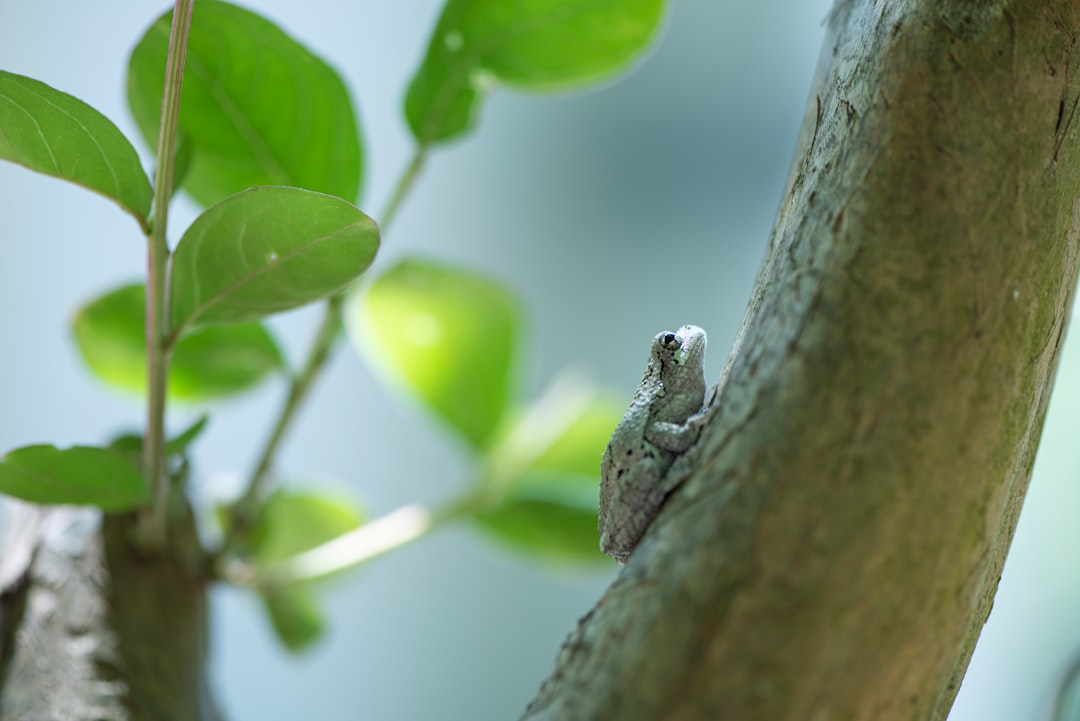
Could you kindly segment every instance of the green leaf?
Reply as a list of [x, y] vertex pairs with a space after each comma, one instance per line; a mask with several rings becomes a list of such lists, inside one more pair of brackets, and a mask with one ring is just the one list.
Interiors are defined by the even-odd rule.
[[351, 299], [347, 318], [352, 338], [378, 368], [413, 392], [436, 414], [478, 450], [489, 446], [507, 409], [510, 397], [512, 364], [520, 324], [519, 309], [513, 296], [502, 286], [488, 278], [438, 264], [414, 259], [402, 262], [375, 280], [364, 294]]
[[[290, 185], [327, 193], [355, 202], [361, 185], [362, 151], [357, 123], [346, 86], [332, 68], [267, 20], [251, 12], [226, 3], [201, 0], [194, 6], [180, 107], [179, 127], [192, 146], [191, 166], [183, 181], [185, 189], [201, 204], [210, 205], [247, 188], [260, 185]], [[172, 12], [167, 13], [151, 26], [133, 51], [129, 62], [128, 101], [138, 126], [151, 148], [156, 146]]]
[[32, 445], [13, 450], [0, 460], [0, 492], [32, 503], [91, 505], [107, 511], [122, 511], [129, 510], [147, 501], [148, 497], [146, 486], [138, 469], [121, 453], [101, 448], [77, 446], [61, 450], [49, 445]]
[[[601, 561], [605, 558], [599, 551], [597, 526], [600, 459], [612, 432], [622, 414], [621, 409], [609, 401], [593, 397], [589, 388], [572, 383], [551, 391], [524, 416], [493, 453], [489, 472], [517, 474], [510, 478], [492, 478], [493, 503], [475, 513], [473, 519], [479, 527], [512, 548], [553, 561], [586, 562]], [[537, 439], [553, 439], [536, 454], [532, 449]], [[584, 397], [577, 405], [568, 395]]]
[[286, 588], [277, 588], [260, 594], [267, 613], [278, 638], [288, 651], [298, 653], [310, 647], [324, 634], [326, 625], [318, 600], [310, 588], [302, 586], [294, 586]]
[[[279, 488], [262, 506], [250, 537], [248, 550], [257, 569], [283, 561], [328, 542], [359, 527], [365, 520], [363, 511], [352, 501], [335, 496]], [[286, 648], [293, 652], [304, 650], [320, 638], [325, 629], [325, 622], [311, 583], [266, 586], [259, 591], [276, 633]], [[228, 514], [222, 513], [223, 521]]]
[[180, 455], [186, 452], [187, 448], [202, 434], [208, 424], [209, 416], [204, 414], [200, 417], [186, 429], [178, 435], [168, 440], [165, 445], [165, 451], [166, 455]]
[[421, 145], [449, 139], [471, 129], [483, 95], [495, 82], [530, 90], [558, 89], [602, 80], [625, 67], [647, 47], [661, 20], [665, 0], [447, 0], [420, 67], [409, 86], [404, 109], [412, 132]]
[[251, 551], [257, 565], [263, 565], [286, 559], [325, 543], [358, 527], [365, 521], [363, 511], [348, 499], [316, 493], [280, 489], [270, 496], [261, 509], [251, 537]]
[[605, 558], [599, 549], [598, 522], [598, 475], [571, 474], [538, 469], [528, 473], [516, 483], [512, 494], [496, 507], [477, 511], [472, 518], [476, 526], [511, 548], [546, 560], [558, 562], [603, 562]]
[[614, 429], [622, 417], [625, 409], [606, 398], [593, 400], [546, 451], [535, 460], [534, 467], [553, 471], [592, 476], [598, 485], [601, 458]]
[[0, 71], [0, 158], [22, 165], [32, 170], [81, 185], [114, 201], [146, 227], [153, 192], [135, 149], [115, 125], [103, 115], [82, 101], [34, 79]]
[[[257, 322], [229, 326], [207, 327], [184, 337], [176, 344], [171, 363], [167, 393], [171, 399], [186, 401], [204, 401], [236, 394], [252, 387], [283, 366], [281, 352], [267, 330]], [[73, 333], [84, 362], [97, 377], [114, 387], [139, 393], [146, 393], [145, 314], [145, 287], [139, 283], [114, 290], [92, 301], [80, 309], [73, 320]]]
[[334, 197], [295, 188], [259, 187], [236, 194], [209, 208], [195, 220], [182, 237], [173, 256], [171, 278], [171, 316], [174, 335], [195, 324], [230, 323], [259, 319], [273, 313], [291, 309], [336, 293], [358, 277], [371, 264], [379, 245], [379, 230], [373, 221], [351, 204]]
[[[166, 442], [164, 451], [167, 456], [179, 456], [185, 453], [188, 447], [201, 435], [208, 423], [210, 416], [202, 415], [190, 426], [178, 435]], [[108, 449], [123, 454], [135, 463], [140, 463], [143, 447], [143, 436], [137, 433], [123, 433], [109, 442]]]

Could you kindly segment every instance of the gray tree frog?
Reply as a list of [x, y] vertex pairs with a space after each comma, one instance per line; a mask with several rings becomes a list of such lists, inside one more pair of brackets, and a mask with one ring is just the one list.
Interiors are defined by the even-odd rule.
[[629, 556], [674, 487], [664, 479], [676, 458], [695, 443], [706, 418], [706, 386], [704, 370], [706, 333], [697, 326], [685, 325], [675, 333], [663, 332], [653, 338], [649, 363], [628, 410], [616, 428], [602, 458], [599, 509], [600, 549], [622, 564]]

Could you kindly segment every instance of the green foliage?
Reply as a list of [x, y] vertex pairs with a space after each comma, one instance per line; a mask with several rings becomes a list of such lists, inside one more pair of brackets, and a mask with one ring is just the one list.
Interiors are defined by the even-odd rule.
[[[172, 359], [167, 393], [171, 399], [186, 401], [203, 401], [228, 396], [250, 389], [272, 372], [282, 369], [283, 359], [277, 344], [261, 324], [252, 322], [225, 326], [208, 326], [183, 337], [176, 345]], [[146, 393], [145, 288], [141, 283], [122, 287], [97, 298], [81, 308], [74, 318], [72, 330], [84, 362], [98, 378], [122, 390]]]
[[366, 520], [363, 511], [349, 500], [324, 494], [280, 489], [269, 497], [263, 506], [251, 537], [251, 554], [257, 565], [266, 565], [289, 558], [331, 540], [360, 526]]
[[519, 333], [520, 313], [515, 298], [500, 285], [487, 278], [430, 261], [411, 259], [401, 262], [372, 282], [366, 293], [353, 299], [349, 317], [354, 340], [372, 361], [405, 386], [476, 449], [485, 449], [491, 443], [510, 401], [512, 363]]
[[[174, 158], [174, 183], [207, 207], [168, 255], [163, 238], [154, 236], [168, 265], [167, 281], [157, 280], [153, 307], [168, 306], [168, 329], [147, 329], [145, 285], [124, 285], [81, 307], [71, 328], [84, 362], [98, 378], [121, 389], [146, 392], [148, 356], [169, 361], [168, 398], [203, 401], [244, 392], [284, 365], [281, 352], [259, 319], [329, 297], [327, 320], [294, 383], [278, 422], [283, 429], [340, 333], [340, 294], [370, 266], [380, 245], [380, 228], [352, 204], [362, 185], [363, 153], [352, 101], [337, 72], [270, 22], [247, 10], [214, 0], [201, 0], [194, 5]], [[415, 257], [399, 263], [349, 298], [347, 324], [358, 348], [465, 441], [477, 464], [479, 480], [445, 508], [427, 515], [422, 533], [448, 520], [468, 520], [503, 544], [550, 561], [597, 561], [597, 480], [600, 456], [620, 413], [582, 387], [546, 396], [522, 411], [514, 406], [514, 373], [522, 328], [522, 312], [514, 295], [494, 279]], [[664, 0], [448, 0], [405, 98], [405, 116], [420, 147], [398, 190], [407, 191], [428, 146], [465, 134], [476, 121], [483, 95], [495, 82], [531, 91], [572, 87], [609, 78], [641, 55], [659, 27]], [[115, 201], [148, 229], [152, 190], [134, 149], [111, 122], [80, 101], [32, 79], [0, 72], [0, 158], [80, 184]], [[315, 643], [326, 627], [312, 583], [272, 580], [320, 577], [365, 559], [356, 556], [317, 573], [274, 576], [276, 570], [309, 564], [321, 554], [303, 554], [361, 528], [365, 515], [352, 503], [310, 492], [276, 491], [249, 512], [254, 525], [237, 524], [223, 554], [243, 556], [277, 635], [294, 652]], [[110, 512], [129, 510], [149, 502], [147, 486], [138, 469], [145, 439], [138, 433], [119, 437], [107, 448], [27, 446], [0, 459], [0, 491], [31, 502], [92, 504]], [[141, 133], [153, 147], [157, 143], [172, 12], [157, 19], [136, 46], [129, 61], [128, 100]], [[205, 429], [205, 416], [172, 440], [162, 443], [163, 410], [147, 433], [149, 449], [160, 449], [169, 470], [186, 469], [186, 449]], [[244, 500], [265, 497], [258, 472]], [[275, 433], [261, 468], [268, 468], [281, 433]]]
[[[359, 194], [362, 170], [361, 143], [352, 104], [343, 82], [333, 69], [270, 22], [249, 11], [221, 2], [201, 0], [194, 5], [179, 120], [185, 147], [190, 145], [191, 163], [182, 185], [201, 204], [208, 206], [254, 185], [286, 185], [300, 187], [355, 201]], [[128, 101], [140, 130], [151, 147], [156, 147], [172, 11], [155, 21], [135, 48], [129, 62]]]
[[553, 560], [600, 560], [597, 541], [598, 472], [600, 456], [622, 412], [610, 404], [584, 401], [592, 392], [582, 386], [540, 401], [511, 428], [502, 429], [511, 399], [513, 359], [517, 350], [521, 314], [515, 297], [495, 280], [428, 261], [405, 260], [375, 280], [366, 292], [351, 299], [349, 320], [353, 339], [368, 357], [425, 404], [446, 425], [464, 437], [488, 468], [488, 479], [472, 517], [481, 528], [513, 548]]
[[326, 629], [325, 617], [317, 598], [310, 588], [301, 586], [269, 590], [260, 594], [263, 605], [278, 639], [287, 650], [293, 653], [298, 653], [309, 648], [321, 638]]
[[32, 170], [81, 185], [116, 202], [145, 226], [150, 210], [152, 191], [135, 149], [110, 120], [82, 101], [34, 79], [0, 71], [0, 158], [22, 165]]
[[549, 90], [599, 81], [622, 69], [645, 49], [659, 26], [664, 4], [662, 0], [447, 0], [420, 67], [409, 86], [405, 104], [405, 114], [416, 140], [423, 145], [452, 138], [469, 130], [475, 122], [483, 94], [496, 82], [530, 90]]
[[380, 242], [377, 225], [354, 206], [336, 197], [294, 188], [260, 187], [243, 191], [209, 208], [193, 222], [180, 240], [173, 257], [171, 280], [171, 314], [173, 335], [200, 324], [252, 321], [333, 295], [358, 277], [371, 264]]
[[557, 562], [603, 562], [607, 560], [600, 552], [598, 542], [598, 488], [596, 475], [562, 474], [549, 471], [533, 471], [515, 482], [510, 495], [494, 508], [482, 508], [472, 515], [477, 526], [511, 548], [544, 559]]
[[[544, 559], [559, 562], [590, 562], [605, 561], [597, 542], [599, 460], [621, 413], [618, 407], [605, 401], [592, 399], [583, 404], [580, 397], [589, 395], [587, 388], [572, 388], [572, 396], [541, 401], [550, 407], [533, 409], [505, 439], [493, 455], [492, 500], [476, 509], [472, 517], [477, 526], [510, 547]], [[546, 447], [536, 447], [538, 437], [551, 439]]]
[[138, 469], [121, 453], [101, 448], [76, 446], [66, 449], [58, 449], [49, 445], [32, 445], [10, 451], [0, 462], [0, 492], [32, 503], [94, 505], [106, 511], [125, 511], [148, 501], [146, 486]]
[[[365, 521], [363, 511], [346, 499], [306, 492], [280, 490], [271, 495], [263, 507], [252, 535], [251, 557], [257, 569], [295, 556], [358, 528]], [[273, 627], [283, 645], [292, 652], [302, 651], [318, 640], [326, 627], [321, 608], [309, 584], [294, 584], [262, 589], [260, 595]]]

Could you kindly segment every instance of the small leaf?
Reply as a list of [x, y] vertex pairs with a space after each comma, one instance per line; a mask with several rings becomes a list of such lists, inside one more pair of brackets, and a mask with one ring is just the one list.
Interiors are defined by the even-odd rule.
[[325, 632], [325, 620], [317, 599], [309, 587], [302, 586], [294, 586], [286, 588], [278, 588], [260, 593], [265, 608], [278, 638], [288, 651], [298, 653], [305, 650], [315, 643]]
[[0, 158], [22, 165], [32, 170], [81, 185], [116, 202], [146, 227], [153, 192], [135, 149], [115, 125], [103, 115], [82, 101], [31, 78], [0, 71]]
[[[593, 397], [591, 389], [580, 384], [564, 383], [552, 389], [524, 415], [491, 456], [491, 473], [504, 469], [512, 473], [524, 463], [530, 465], [512, 478], [492, 478], [494, 503], [473, 515], [478, 526], [512, 548], [553, 561], [603, 561], [605, 557], [599, 551], [597, 526], [600, 459], [622, 411], [610, 401]], [[537, 438], [551, 438], [550, 443], [537, 454], [531, 452]], [[576, 406], [571, 395], [583, 398]]]
[[172, 260], [171, 287], [171, 316], [174, 335], [196, 324], [229, 323], [254, 320], [333, 295], [358, 277], [371, 264], [379, 245], [379, 230], [373, 221], [351, 204], [334, 197], [295, 188], [258, 187], [234, 195], [208, 209], [193, 222], [179, 242]]
[[148, 500], [147, 489], [140, 472], [122, 453], [100, 448], [77, 446], [61, 450], [49, 445], [34, 445], [13, 450], [0, 460], [0, 492], [32, 503], [92, 505], [107, 511], [123, 511], [132, 509]]
[[594, 476], [598, 485], [601, 458], [614, 429], [623, 415], [624, 409], [607, 399], [595, 399], [565, 430], [556, 442], [535, 460], [535, 467], [554, 471]]
[[[189, 401], [203, 401], [232, 395], [251, 388], [283, 365], [281, 352], [267, 330], [257, 322], [227, 326], [209, 327], [179, 339], [172, 356], [167, 392], [170, 398]], [[97, 377], [114, 387], [139, 393], [146, 392], [145, 318], [145, 287], [138, 284], [123, 287], [101, 296], [80, 309], [73, 321], [73, 333], [84, 362]]]
[[121, 454], [128, 458], [133, 464], [141, 464], [143, 444], [143, 437], [136, 433], [125, 433], [116, 437], [110, 441], [107, 447], [110, 450]]
[[536, 470], [526, 474], [515, 486], [511, 495], [496, 507], [474, 513], [473, 520], [477, 526], [511, 548], [544, 559], [557, 562], [603, 562], [607, 558], [599, 551], [598, 520], [598, 476], [565, 473], [543, 470]]
[[[177, 436], [167, 441], [165, 445], [165, 455], [170, 456], [178, 456], [183, 454], [194, 440], [205, 430], [210, 416], [202, 415], [190, 426]], [[123, 454], [135, 463], [140, 463], [143, 446], [143, 436], [137, 433], [123, 433], [109, 442], [108, 449]]]
[[478, 450], [489, 445], [507, 408], [510, 396], [512, 363], [520, 323], [517, 302], [504, 287], [485, 277], [426, 261], [406, 260], [375, 280], [365, 294], [352, 299], [348, 319], [352, 338], [378, 368], [404, 385]]
[[198, 418], [195, 422], [177, 436], [167, 441], [165, 445], [165, 451], [166, 455], [180, 455], [186, 452], [187, 448], [202, 434], [208, 424], [209, 416], [204, 414]]
[[[195, 4], [191, 24], [179, 119], [180, 129], [193, 147], [190, 168], [183, 180], [184, 188], [205, 207], [254, 185], [289, 185], [327, 193], [355, 202], [361, 185], [362, 153], [357, 123], [346, 86], [332, 68], [267, 20], [251, 12], [226, 3], [203, 0]], [[151, 147], [156, 146], [172, 12], [167, 13], [151, 26], [130, 55], [128, 77], [128, 101], [139, 128]]]
[[531, 90], [555, 89], [600, 80], [623, 68], [643, 51], [659, 27], [664, 0], [528, 0], [520, 3], [503, 0], [447, 0], [420, 67], [409, 86], [404, 108], [412, 132], [421, 145], [451, 138], [468, 130], [475, 121], [481, 96], [496, 82]]
[[281, 489], [269, 497], [261, 510], [253, 532], [251, 550], [256, 564], [263, 565], [283, 560], [318, 546], [359, 527], [364, 522], [364, 513], [353, 503], [343, 498], [321, 494]]

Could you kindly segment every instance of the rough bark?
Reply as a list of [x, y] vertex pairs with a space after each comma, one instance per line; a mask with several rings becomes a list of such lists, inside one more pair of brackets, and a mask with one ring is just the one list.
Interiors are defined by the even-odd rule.
[[206, 590], [205, 575], [190, 515], [182, 514], [174, 524], [169, 553], [144, 556], [130, 540], [131, 518], [102, 518], [96, 512], [69, 508], [42, 509], [10, 501], [0, 568], [0, 719], [15, 721], [170, 721], [215, 721], [218, 717], [211, 701], [205, 677], [206, 647]]
[[1080, 2], [1023, 1], [849, 0], [832, 12], [792, 176], [753, 295], [724, 377], [718, 408], [686, 468], [690, 479], [672, 497], [612, 587], [571, 635], [525, 719], [697, 720], [702, 719], [941, 719], [946, 716], [989, 610], [1025, 492], [1077, 278], [1080, 159], [1076, 124]]

